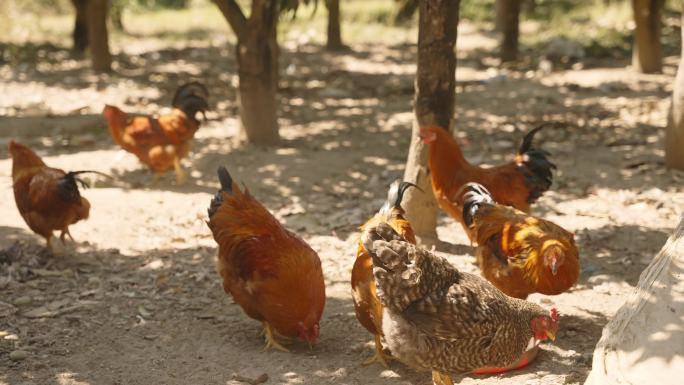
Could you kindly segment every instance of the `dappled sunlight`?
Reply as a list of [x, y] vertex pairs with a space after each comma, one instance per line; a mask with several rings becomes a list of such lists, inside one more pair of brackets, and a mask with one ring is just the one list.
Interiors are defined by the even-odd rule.
[[[393, 25], [394, 1], [343, 1], [343, 39], [352, 49], [334, 53], [325, 50], [325, 5], [302, 7], [295, 20], [283, 16], [278, 32], [280, 46], [277, 103], [281, 142], [271, 147], [248, 144], [241, 138], [235, 35], [213, 4], [194, 0], [188, 9], [127, 9], [123, 14], [124, 32], [112, 32], [113, 73], [95, 76], [90, 70], [90, 59], [70, 51], [71, 16], [60, 12], [39, 17], [17, 8], [0, 19], [0, 93], [0, 190], [6, 204], [0, 206], [0, 362], [0, 385], [78, 385], [146, 383], [235, 385], [267, 377], [267, 384], [426, 384], [430, 377], [392, 361], [390, 368], [360, 365], [373, 351], [372, 337], [357, 321], [351, 296], [350, 275], [362, 225], [384, 204], [389, 183], [403, 177], [414, 119], [417, 24]], [[529, 301], [561, 310], [558, 340], [543, 344], [538, 359], [523, 370], [490, 377], [454, 376], [464, 384], [538, 385], [583, 383], [591, 367], [592, 353], [604, 325], [625, 300], [678, 221], [684, 202], [684, 173], [663, 167], [664, 134], [677, 57], [666, 57], [663, 75], [638, 75], [628, 68], [630, 56], [620, 52], [544, 66], [546, 24], [526, 19], [522, 33], [536, 38], [523, 41], [520, 62], [502, 66], [496, 52], [497, 38], [489, 22], [462, 21], [458, 38], [454, 135], [471, 164], [496, 165], [512, 160], [526, 131], [543, 122], [552, 122], [535, 137], [534, 145], [550, 152], [556, 166], [552, 188], [531, 206], [531, 214], [553, 221], [574, 234], [580, 253], [581, 277], [568, 292], [557, 296], [530, 295]], [[328, 299], [321, 323], [321, 338], [311, 352], [305, 342], [295, 341], [292, 353], [264, 352], [259, 322], [250, 318], [225, 294], [215, 266], [217, 246], [207, 225], [207, 209], [220, 184], [216, 172], [221, 165], [287, 228], [302, 237], [320, 255]], [[148, 168], [113, 142], [101, 111], [106, 103], [130, 113], [156, 115], [169, 111], [175, 87], [193, 79], [208, 87], [210, 110], [193, 140], [190, 153], [181, 163], [189, 177], [186, 185], [177, 185], [172, 171], [155, 183]], [[14, 205], [8, 143], [12, 138], [28, 144], [51, 166], [69, 170], [95, 169], [114, 177], [85, 176], [91, 187], [80, 192], [92, 205], [89, 218], [70, 227], [76, 243], [55, 241], [56, 256], [48, 255], [43, 240], [29, 229]], [[464, 272], [480, 274], [472, 245], [458, 222], [440, 212], [435, 252]], [[666, 324], [627, 357], [637, 363], [660, 357], [659, 344], [682, 337], [682, 324]], [[8, 355], [16, 350], [27, 356], [16, 360]], [[618, 22], [602, 16], [606, 29]]]

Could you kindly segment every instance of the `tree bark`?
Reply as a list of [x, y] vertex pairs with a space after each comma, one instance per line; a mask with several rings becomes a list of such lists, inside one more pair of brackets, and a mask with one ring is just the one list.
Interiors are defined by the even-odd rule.
[[332, 51], [337, 51], [345, 49], [347, 47], [342, 43], [341, 32], [340, 11], [339, 0], [326, 0], [325, 3], [328, 10], [327, 40], [326, 49]]
[[[668, 124], [666, 128], [665, 141], [665, 163], [666, 167], [684, 170], [684, 28], [681, 29], [682, 37], [682, 42], [679, 65], [675, 81], [671, 105], [668, 118]], [[684, 22], [684, 13], [681, 18]]]
[[88, 33], [90, 50], [93, 70], [97, 72], [107, 72], [111, 71], [111, 55], [109, 49], [107, 26], [107, 22], [108, 0], [88, 0], [87, 10], [88, 20]]
[[84, 53], [88, 45], [88, 35], [87, 30], [88, 26], [87, 7], [87, 0], [71, 0], [72, 3], [75, 9], [75, 22], [72, 36], [73, 40], [73, 50], [79, 54]]
[[656, 73], [662, 70], [661, 18], [661, 14], [664, 3], [664, 0], [632, 0], [633, 11], [636, 25], [634, 39], [632, 64], [636, 71], [643, 73]]
[[252, 11], [245, 36], [237, 45], [239, 84], [239, 92], [238, 99], [241, 117], [242, 135], [251, 143], [267, 145], [274, 144], [280, 140], [277, 119], [277, 105], [276, 100], [278, 72], [278, 50], [276, 38], [276, 30], [278, 14], [278, 1], [270, 0], [252, 0]]
[[419, 140], [419, 128], [425, 126], [438, 126], [451, 131], [454, 111], [456, 57], [454, 52], [459, 18], [459, 0], [421, 0], [419, 8], [418, 56], [417, 71], [415, 82], [415, 93], [414, 106], [416, 118], [412, 132], [412, 138], [405, 171], [404, 179], [418, 185], [424, 191], [407, 190], [404, 206], [408, 218], [420, 242], [424, 244], [434, 244], [437, 240], [436, 226], [437, 214], [437, 204], [432, 191], [430, 172], [428, 168], [428, 148]]
[[245, 18], [244, 14], [235, 0], [214, 0], [218, 7], [237, 36], [238, 42], [236, 49], [239, 82], [238, 91], [238, 102], [241, 120], [241, 135], [250, 143], [265, 145], [275, 144], [280, 140], [277, 117], [278, 49], [276, 35], [279, 10], [278, 6], [279, 0], [253, 0], [249, 19]]
[[518, 57], [519, 25], [519, 18], [521, 7], [521, 0], [497, 0], [496, 7], [496, 21], [501, 24], [498, 26], [500, 34], [500, 58], [502, 63], [516, 61]]
[[585, 385], [620, 385], [643, 384], [673, 385], [682, 383], [682, 367], [684, 367], [684, 328], [682, 320], [684, 311], [684, 215], [677, 228], [659, 253], [641, 274], [637, 287], [621, 308], [603, 330], [602, 336], [593, 355], [593, 366]]

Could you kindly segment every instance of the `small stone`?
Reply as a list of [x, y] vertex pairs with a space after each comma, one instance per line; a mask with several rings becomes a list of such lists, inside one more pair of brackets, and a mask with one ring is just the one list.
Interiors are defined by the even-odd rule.
[[144, 319], [149, 319], [152, 317], [152, 313], [146, 309], [143, 305], [139, 305], [137, 309], [138, 310], [138, 314]]
[[27, 296], [21, 296], [23, 297], [19, 297], [14, 300], [13, 303], [16, 306], [26, 306], [31, 304], [32, 302], [32, 298]]
[[15, 361], [21, 361], [29, 357], [29, 352], [21, 350], [14, 350], [16, 351], [12, 351], [9, 355], [10, 360]]

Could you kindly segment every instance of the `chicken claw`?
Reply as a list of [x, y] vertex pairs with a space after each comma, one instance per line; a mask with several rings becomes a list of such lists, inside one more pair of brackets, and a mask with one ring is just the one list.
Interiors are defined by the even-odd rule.
[[372, 364], [376, 362], [380, 363], [385, 368], [389, 369], [388, 361], [395, 359], [391, 355], [385, 354], [383, 348], [380, 335], [376, 334], [375, 337], [375, 354], [371, 357], [363, 362], [362, 365], [366, 366]]
[[65, 244], [65, 236], [68, 236], [71, 240], [71, 241], [75, 243], [76, 242], [70, 232], [68, 228], [66, 228], [61, 232], [60, 236], [60, 240], [63, 245]]
[[433, 384], [436, 385], [454, 385], [452, 380], [449, 374], [447, 373], [443, 373], [436, 371], [432, 370], [432, 376]]
[[271, 348], [285, 352], [289, 352], [289, 350], [278, 342], [275, 337], [275, 334], [270, 324], [264, 321], [263, 326], [264, 324], [263, 334], [265, 337], [266, 342], [266, 346], [264, 347], [263, 352]]

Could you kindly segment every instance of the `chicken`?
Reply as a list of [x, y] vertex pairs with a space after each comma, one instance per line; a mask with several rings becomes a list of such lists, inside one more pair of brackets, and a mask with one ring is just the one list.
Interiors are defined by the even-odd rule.
[[456, 220], [462, 223], [462, 208], [459, 204], [457, 193], [467, 182], [478, 182], [491, 191], [496, 202], [514, 207], [525, 212], [529, 211], [530, 204], [537, 200], [552, 185], [552, 170], [557, 167], [548, 160], [549, 152], [532, 147], [533, 136], [545, 125], [543, 123], [526, 134], [518, 151], [513, 160], [505, 164], [489, 168], [485, 168], [472, 165], [465, 159], [457, 142], [448, 131], [438, 127], [421, 128], [420, 136], [424, 143], [429, 145], [429, 167], [431, 174], [433, 191], [440, 207]]
[[208, 107], [208, 90], [198, 82], [192, 82], [178, 87], [173, 99], [171, 112], [157, 117], [142, 115], [130, 115], [115, 106], [106, 105], [103, 112], [108, 124], [112, 138], [122, 149], [135, 155], [155, 173], [154, 182], [160, 178], [161, 174], [173, 168], [176, 174], [176, 180], [179, 185], [185, 183], [187, 177], [181, 166], [181, 160], [189, 154], [191, 142], [201, 123], [195, 118], [198, 112], [204, 114]]
[[212, 201], [208, 211], [209, 219], [208, 224], [219, 247], [217, 269], [223, 280], [224, 291], [232, 296], [248, 316], [262, 322], [266, 343], [264, 350], [271, 348], [288, 351], [276, 338], [275, 332], [284, 337], [298, 337], [312, 345], [319, 338], [320, 328], [319, 323], [325, 304], [325, 287], [321, 262], [316, 252], [301, 238], [284, 228], [273, 215], [246, 190], [242, 191], [225, 168], [220, 167], [218, 173], [221, 188]]
[[[375, 337], [375, 355], [364, 362], [364, 366], [379, 361], [383, 366], [388, 367], [387, 361], [390, 357], [384, 355], [382, 343], [382, 306], [377, 297], [375, 283], [372, 271], [372, 261], [370, 256], [365, 250], [359, 239], [356, 254], [356, 258], [351, 275], [352, 297], [354, 302], [357, 320]], [[410, 186], [417, 187], [413, 184], [408, 182], [402, 182], [398, 180], [391, 185], [388, 194], [387, 200], [378, 212], [361, 227], [362, 231], [366, 228], [383, 222], [387, 223], [408, 241], [415, 244], [416, 240], [410, 224], [404, 217], [404, 211], [401, 206], [404, 193]]]
[[554, 340], [559, 326], [558, 311], [554, 308], [549, 311], [535, 304], [507, 296], [480, 277], [459, 271], [445, 260], [406, 241], [384, 222], [365, 230], [361, 241], [372, 258], [379, 299], [384, 306], [382, 329], [387, 345], [398, 360], [419, 371], [432, 371], [433, 382], [438, 385], [453, 384], [449, 373], [495, 373], [525, 366], [533, 358], [539, 343], [549, 338]]
[[95, 171], [78, 171], [66, 172], [60, 169], [49, 167], [28, 147], [12, 140], [9, 144], [9, 152], [13, 160], [12, 169], [13, 188], [16, 205], [21, 215], [31, 230], [44, 238], [48, 249], [52, 251], [51, 239], [55, 230], [61, 231], [60, 240], [64, 243], [66, 234], [73, 240], [69, 230], [69, 226], [89, 217], [90, 205], [89, 201], [80, 195], [78, 183], [87, 188], [86, 183], [76, 176], [83, 173], [100, 173]]
[[525, 299], [529, 294], [537, 292], [547, 295], [555, 295], [566, 291], [576, 283], [579, 277], [580, 269], [578, 253], [573, 234], [549, 221], [529, 215], [517, 209], [497, 204], [483, 186], [476, 183], [469, 183], [464, 187], [463, 202], [463, 220], [470, 238], [476, 246], [476, 252], [480, 268], [484, 277], [506, 294], [513, 297]]

